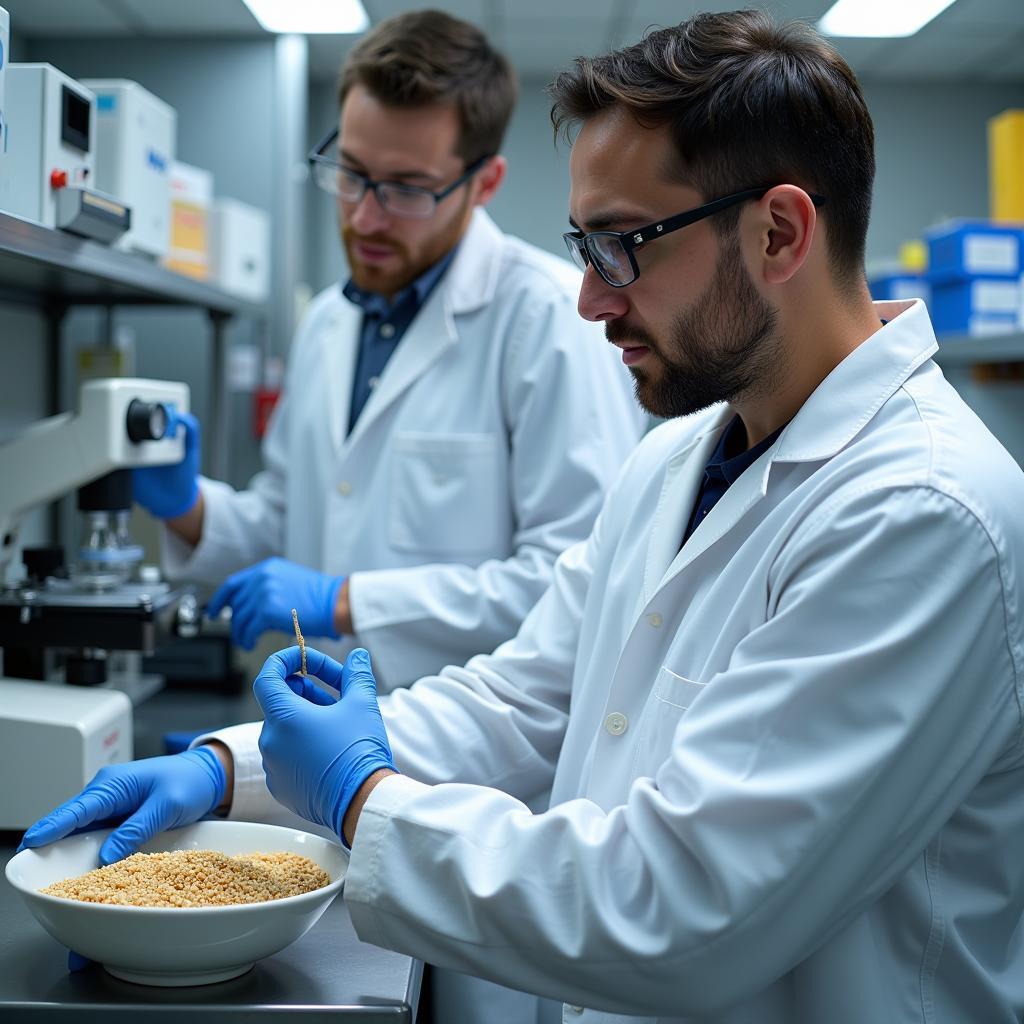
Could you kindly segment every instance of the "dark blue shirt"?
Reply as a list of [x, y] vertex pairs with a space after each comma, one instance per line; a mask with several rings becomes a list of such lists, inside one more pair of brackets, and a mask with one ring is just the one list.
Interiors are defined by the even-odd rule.
[[433, 289], [437, 285], [454, 258], [457, 246], [448, 253], [389, 301], [384, 296], [359, 289], [351, 279], [341, 288], [345, 297], [363, 309], [363, 316], [359, 342], [359, 349], [353, 382], [348, 429], [350, 433], [387, 363], [404, 335]]
[[746, 429], [740, 417], [736, 414], [727, 426], [705, 468], [703, 481], [683, 540], [684, 544], [729, 488], [749, 466], [774, 444], [784, 428], [785, 424], [753, 447], [746, 449], [747, 440]]

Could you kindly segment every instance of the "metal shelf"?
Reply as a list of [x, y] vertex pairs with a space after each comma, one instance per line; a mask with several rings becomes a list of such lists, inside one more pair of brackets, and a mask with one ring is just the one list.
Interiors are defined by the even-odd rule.
[[57, 230], [52, 230], [0, 211], [0, 300], [39, 305], [177, 305], [201, 308], [216, 316], [263, 315], [263, 307], [235, 297], [206, 283], [175, 273], [144, 258]]
[[938, 338], [939, 350], [934, 359], [941, 365], [948, 366], [966, 366], [981, 364], [1024, 362], [1024, 332], [988, 337], [974, 337], [954, 335], [945, 335]]

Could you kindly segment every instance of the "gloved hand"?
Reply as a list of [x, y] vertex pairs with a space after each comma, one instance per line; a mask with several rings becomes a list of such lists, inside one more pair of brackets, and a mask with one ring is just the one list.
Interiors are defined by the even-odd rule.
[[185, 433], [185, 452], [183, 460], [176, 464], [137, 468], [133, 470], [133, 499], [158, 519], [171, 519], [183, 515], [192, 509], [199, 497], [199, 475], [201, 436], [199, 421], [191, 413], [172, 412], [166, 436], [173, 436], [181, 426]]
[[278, 802], [310, 821], [331, 829], [344, 841], [343, 824], [348, 805], [364, 781], [380, 768], [396, 769], [376, 695], [376, 685], [367, 651], [358, 647], [350, 653], [343, 666], [320, 652], [307, 648], [307, 672], [342, 693], [337, 701], [298, 672], [302, 665], [299, 647], [292, 647], [269, 656], [254, 684], [254, 693], [265, 715], [259, 742], [268, 788]]
[[252, 649], [263, 632], [273, 629], [288, 632], [293, 630], [291, 609], [296, 609], [303, 635], [338, 638], [334, 623], [334, 613], [338, 592], [344, 581], [344, 576], [332, 576], [278, 557], [272, 557], [230, 576], [215, 593], [207, 605], [207, 614], [214, 618], [226, 604], [232, 607], [232, 638], [235, 643], [247, 650]]
[[100, 847], [99, 858], [103, 867], [131, 854], [160, 831], [193, 823], [212, 811], [222, 801], [226, 787], [226, 776], [220, 760], [209, 748], [201, 746], [178, 754], [151, 758], [103, 767], [81, 793], [32, 825], [26, 832], [18, 849], [41, 847], [73, 833], [119, 825]]

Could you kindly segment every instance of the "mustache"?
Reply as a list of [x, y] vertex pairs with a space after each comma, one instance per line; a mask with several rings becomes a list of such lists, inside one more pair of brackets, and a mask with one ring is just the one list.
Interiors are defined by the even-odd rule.
[[364, 235], [358, 233], [350, 226], [346, 225], [342, 229], [342, 240], [347, 244], [358, 242], [391, 249], [402, 255], [406, 255], [406, 247], [399, 242], [385, 235], [379, 234]]
[[655, 344], [651, 335], [642, 330], [619, 321], [607, 321], [605, 325], [606, 340], [613, 343], [642, 345], [655, 350]]

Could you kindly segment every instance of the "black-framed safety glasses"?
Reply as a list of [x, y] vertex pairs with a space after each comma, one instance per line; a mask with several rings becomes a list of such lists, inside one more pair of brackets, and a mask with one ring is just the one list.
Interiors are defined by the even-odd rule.
[[491, 156], [487, 154], [470, 164], [459, 178], [438, 192], [398, 182], [376, 181], [340, 164], [326, 155], [334, 149], [338, 136], [338, 129], [333, 129], [309, 154], [307, 158], [315, 182], [323, 190], [350, 203], [359, 203], [368, 190], [373, 192], [377, 201], [385, 210], [399, 217], [426, 219], [433, 215], [439, 203], [472, 178]]
[[[586, 233], [574, 231], [564, 233], [563, 238], [573, 261], [579, 269], [585, 270], [588, 264], [593, 266], [604, 281], [613, 287], [622, 288], [632, 283], [641, 275], [634, 253], [640, 246], [748, 200], [761, 199], [774, 185], [743, 190], [715, 200], [701, 206], [639, 228], [624, 232], [598, 231]], [[815, 206], [823, 205], [826, 197], [816, 194], [809, 194]]]

